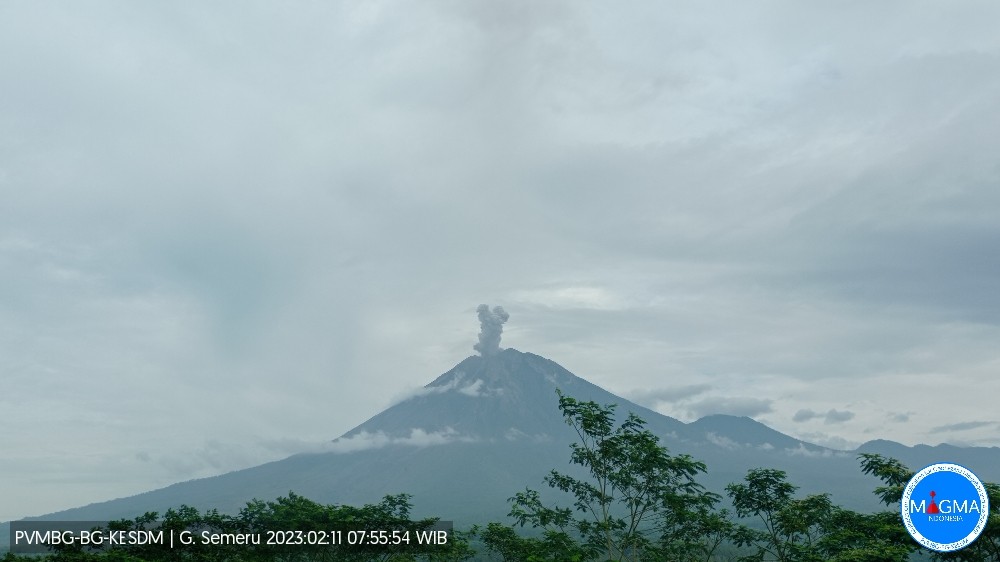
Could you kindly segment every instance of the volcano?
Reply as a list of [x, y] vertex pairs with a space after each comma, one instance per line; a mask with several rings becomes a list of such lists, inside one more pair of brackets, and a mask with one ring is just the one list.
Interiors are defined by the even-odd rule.
[[[801, 493], [830, 492], [837, 503], [857, 509], [877, 509], [879, 505], [871, 492], [878, 482], [860, 472], [855, 451], [836, 451], [795, 439], [746, 417], [713, 415], [688, 424], [623, 399], [575, 375], [547, 358], [509, 348], [483, 356], [469, 357], [416, 392], [332, 441], [324, 452], [295, 455], [282, 460], [213, 477], [183, 482], [145, 493], [59, 512], [43, 517], [52, 520], [109, 520], [186, 505], [235, 513], [250, 499], [272, 499], [293, 492], [318, 502], [357, 505], [377, 502], [386, 494], [411, 493], [415, 515], [454, 520], [459, 527], [491, 520], [505, 520], [509, 497], [526, 487], [545, 489], [542, 479], [550, 470], [571, 471], [569, 445], [578, 438], [559, 413], [557, 391], [582, 401], [617, 405], [617, 416], [635, 412], [672, 453], [687, 453], [707, 464], [708, 472], [701, 481], [711, 490], [722, 493], [727, 483], [741, 480], [747, 469], [761, 466], [787, 470], [790, 482], [802, 487]], [[863, 445], [864, 452], [890, 451], [915, 468], [937, 461], [938, 447], [911, 448], [884, 441]], [[979, 468], [997, 470], [997, 449], [969, 449]], [[961, 463], [962, 449], [951, 448], [949, 460]], [[991, 465], [979, 464], [983, 459], [992, 459]], [[998, 475], [979, 474], [989, 480]]]

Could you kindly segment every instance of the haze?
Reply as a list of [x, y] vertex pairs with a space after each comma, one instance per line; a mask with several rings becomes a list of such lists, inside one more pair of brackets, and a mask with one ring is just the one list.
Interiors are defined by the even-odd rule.
[[1000, 36], [996, 32], [1000, 6], [993, 2], [683, 3], [463, 2], [0, 3], [0, 421], [0, 521], [44, 513], [274, 460], [331, 440], [475, 352], [479, 303], [501, 304], [509, 314], [501, 345], [548, 356], [596, 384], [686, 422], [711, 413], [748, 415], [794, 437], [842, 448], [878, 437], [908, 443], [1000, 445], [995, 403], [1000, 365]]

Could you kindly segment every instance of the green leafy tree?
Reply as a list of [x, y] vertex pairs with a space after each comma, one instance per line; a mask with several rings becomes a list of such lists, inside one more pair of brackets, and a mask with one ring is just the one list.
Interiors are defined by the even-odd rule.
[[825, 525], [825, 534], [819, 541], [820, 548], [831, 560], [839, 562], [901, 562], [909, 560], [914, 548], [901, 540], [906, 533], [896, 513], [884, 512], [869, 514], [864, 514], [834, 507]]
[[570, 494], [573, 499], [572, 508], [545, 505], [537, 491], [528, 489], [513, 496], [510, 515], [518, 525], [543, 529], [541, 543], [519, 543], [506, 534], [493, 534], [493, 540], [483, 541], [496, 553], [513, 547], [564, 544], [564, 555], [583, 560], [592, 559], [627, 561], [667, 559], [681, 561], [710, 559], [716, 539], [705, 540], [706, 534], [726, 532], [724, 521], [711, 515], [719, 496], [708, 492], [695, 479], [706, 470], [705, 465], [686, 455], [673, 456], [645, 426], [645, 422], [631, 412], [623, 422], [616, 425], [613, 405], [602, 406], [594, 402], [580, 402], [559, 392], [559, 408], [568, 424], [576, 431], [579, 441], [571, 445], [571, 463], [583, 467], [590, 475], [584, 479], [554, 470], [544, 479], [550, 487]]
[[[821, 560], [818, 550], [812, 544], [818, 532], [818, 524], [829, 504], [827, 496], [813, 496], [799, 502], [793, 499], [796, 487], [785, 480], [786, 473], [780, 470], [759, 468], [750, 470], [742, 483], [734, 483], [726, 486], [737, 516], [744, 518], [756, 517], [763, 526], [763, 530], [742, 526], [735, 535], [736, 542], [741, 546], [752, 546], [756, 551], [751, 555], [745, 556], [743, 560], [756, 562], [770, 560], [783, 562], [813, 560]], [[806, 515], [804, 519], [796, 521], [794, 513]]]
[[[405, 494], [385, 496], [381, 502], [357, 507], [346, 505], [323, 505], [290, 492], [288, 496], [267, 502], [256, 500], [250, 502], [235, 516], [221, 514], [214, 510], [203, 513], [188, 505], [168, 510], [159, 522], [157, 513], [151, 512], [131, 520], [112, 521], [107, 530], [124, 531], [154, 528], [165, 532], [190, 533], [190, 544], [159, 545], [119, 546], [106, 550], [84, 548], [79, 545], [60, 545], [48, 559], [52, 562], [149, 562], [168, 561], [211, 562], [302, 562], [310, 561], [365, 562], [454, 562], [467, 560], [474, 555], [466, 535], [452, 532], [446, 545], [420, 546], [416, 536], [418, 531], [429, 531], [438, 522], [434, 518], [412, 521], [410, 497]], [[278, 545], [207, 544], [197, 539], [204, 530], [220, 533], [252, 533], [266, 541], [268, 531], [327, 532], [336, 529], [375, 532], [380, 537], [395, 531], [406, 535], [410, 540], [397, 545], [379, 543], [365, 547], [334, 547], [327, 544], [316, 545], [287, 543]], [[21, 559], [8, 557], [13, 562]]]
[[[874, 491], [885, 505], [896, 507], [892, 515], [897, 523], [899, 531], [895, 533], [895, 542], [901, 546], [905, 545], [912, 550], [920, 550], [919, 545], [907, 534], [900, 521], [899, 506], [905, 486], [915, 473], [898, 460], [876, 454], [866, 453], [859, 456], [863, 471], [879, 478], [884, 483]], [[931, 559], [938, 560], [969, 562], [1000, 562], [1000, 487], [996, 483], [984, 482], [988, 497], [991, 512], [983, 532], [972, 544], [961, 550], [949, 553], [931, 553]]]
[[402, 494], [385, 496], [381, 502], [360, 507], [344, 505], [322, 505], [290, 492], [288, 496], [272, 502], [249, 502], [236, 518], [239, 528], [248, 531], [262, 532], [270, 530], [328, 531], [334, 529], [347, 529], [370, 532], [397, 532], [408, 538], [407, 542], [394, 545], [376, 545], [366, 548], [331, 548], [327, 546], [276, 547], [263, 545], [251, 550], [255, 560], [324, 560], [354, 562], [422, 561], [435, 562], [466, 560], [474, 554], [464, 536], [459, 533], [451, 533], [447, 545], [418, 545], [417, 532], [432, 530], [438, 520], [434, 518], [412, 520], [410, 495]]
[[[786, 481], [786, 474], [779, 470], [758, 468], [748, 471], [743, 483], [730, 484], [727, 489], [737, 514], [741, 517], [756, 519], [756, 527], [740, 526], [735, 534], [737, 545], [751, 548], [751, 553], [741, 558], [748, 562], [778, 561], [783, 562], [905, 562], [916, 549], [901, 524], [898, 513], [862, 514], [833, 505], [828, 494], [815, 494], [800, 498], [795, 497], [796, 487]], [[906, 481], [899, 465], [893, 461], [885, 463], [882, 468], [888, 479], [888, 486], [876, 489], [877, 494], [892, 494], [895, 487]]]
[[581, 545], [566, 533], [555, 530], [545, 530], [540, 537], [522, 537], [512, 527], [496, 522], [492, 522], [482, 529], [474, 527], [473, 532], [486, 546], [488, 551], [500, 557], [501, 562], [577, 562], [591, 558]]

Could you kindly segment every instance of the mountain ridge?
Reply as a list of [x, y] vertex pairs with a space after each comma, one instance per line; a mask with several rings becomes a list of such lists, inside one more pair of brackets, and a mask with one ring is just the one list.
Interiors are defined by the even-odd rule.
[[[673, 454], [687, 453], [709, 466], [703, 480], [708, 488], [721, 494], [726, 484], [740, 480], [748, 468], [771, 467], [785, 470], [802, 493], [830, 492], [837, 503], [856, 509], [876, 509], [880, 506], [871, 492], [878, 482], [860, 471], [856, 457], [859, 452], [894, 452], [913, 468], [941, 449], [906, 449], [884, 443], [869, 450], [842, 451], [826, 448], [786, 435], [750, 418], [718, 414], [685, 423], [617, 396], [539, 355], [507, 349], [489, 355], [468, 357], [419, 390], [334, 439], [326, 451], [296, 454], [284, 459], [215, 476], [180, 482], [147, 492], [52, 513], [32, 519], [101, 520], [135, 516], [182, 505], [234, 513], [251, 499], [273, 499], [290, 491], [323, 503], [363, 504], [377, 502], [385, 494], [412, 493], [415, 514], [453, 519], [460, 525], [506, 518], [508, 496], [527, 487], [544, 489], [543, 478], [551, 469], [569, 470], [569, 444], [578, 439], [557, 408], [556, 388], [577, 400], [616, 405], [619, 417], [635, 411]], [[948, 452], [979, 464], [988, 462], [993, 472], [1000, 466], [1000, 450], [980, 449]], [[997, 480], [999, 475], [987, 471], [981, 478]]]

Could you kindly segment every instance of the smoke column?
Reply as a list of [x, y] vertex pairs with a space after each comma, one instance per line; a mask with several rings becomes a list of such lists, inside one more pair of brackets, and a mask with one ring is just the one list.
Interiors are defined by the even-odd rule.
[[498, 352], [502, 331], [503, 323], [509, 319], [509, 314], [500, 306], [495, 306], [491, 312], [487, 304], [482, 304], [477, 307], [477, 312], [481, 325], [481, 329], [478, 337], [480, 342], [473, 346], [475, 350], [479, 352], [484, 357]]

